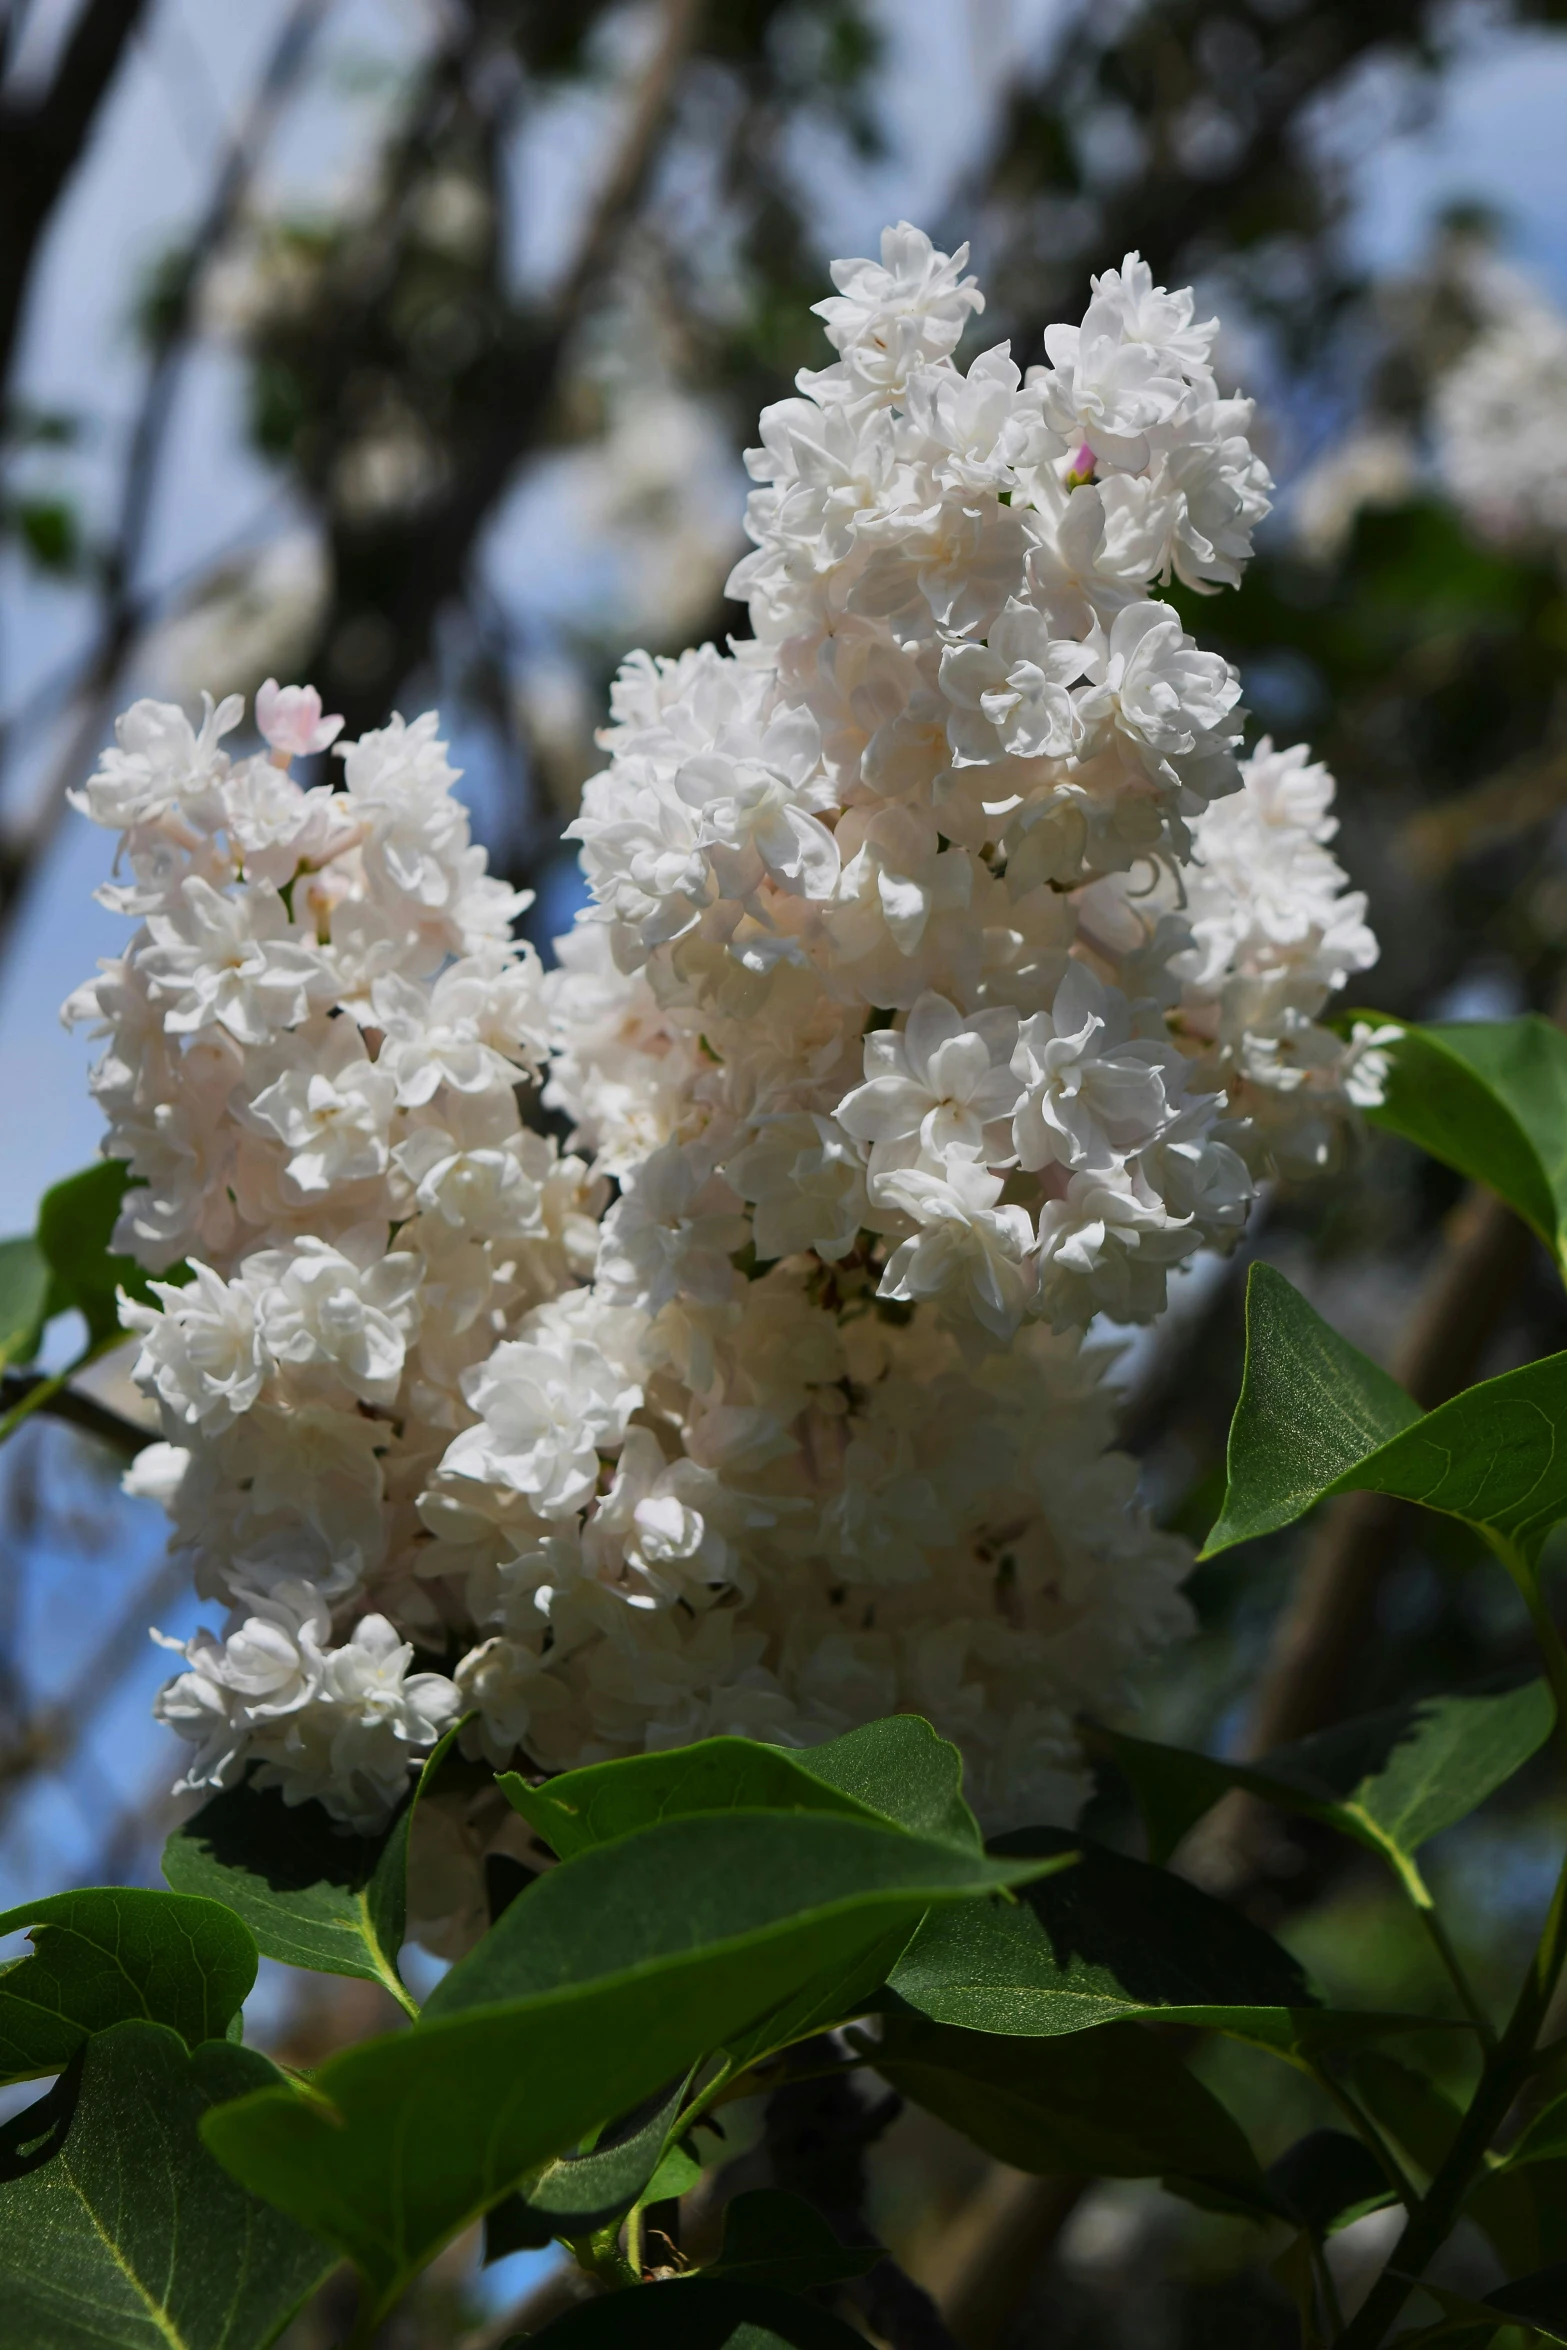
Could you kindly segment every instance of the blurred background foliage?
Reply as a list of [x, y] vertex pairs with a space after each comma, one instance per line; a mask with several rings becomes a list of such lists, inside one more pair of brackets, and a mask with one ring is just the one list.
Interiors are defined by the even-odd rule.
[[[811, 313], [843, 224], [912, 212], [940, 239], [969, 237], [990, 304], [973, 338], [1033, 358], [1046, 322], [1081, 312], [1088, 273], [1133, 248], [1224, 316], [1224, 370], [1254, 393], [1282, 499], [1243, 588], [1207, 601], [1173, 590], [1191, 628], [1242, 665], [1254, 734], [1308, 738], [1339, 775], [1343, 854], [1384, 943], [1369, 1001], [1423, 1018], [1567, 1009], [1567, 332], [1544, 281], [1515, 273], [1485, 162], [1394, 269], [1368, 262], [1362, 166], [1511, 42], [1549, 76], [1567, 55], [1567, 7], [1543, 0], [279, 0], [0, 0], [0, 1041], [10, 1222], [91, 1147], [79, 1056], [42, 1028], [43, 1008], [108, 940], [85, 905], [102, 860], [62, 800], [133, 693], [251, 692], [267, 674], [313, 677], [353, 731], [440, 701], [496, 864], [535, 889], [541, 941], [570, 921], [576, 885], [557, 836], [589, 771], [609, 674], [632, 643], [668, 651], [745, 627], [726, 595], [756, 412], [824, 353]], [[153, 1513], [118, 1494], [116, 1463], [74, 1429], [36, 1424], [6, 1455], [0, 1502], [0, 1903], [61, 1883], [152, 1876], [170, 1813], [144, 1626], [190, 1615]], [[1255, 2230], [1136, 2185], [1038, 2181], [982, 2167], [930, 2122], [877, 2109], [844, 2123], [871, 2215], [968, 2343], [1153, 2350], [1293, 2342], [1295, 2324]], [[1350, 1504], [1335, 1518], [1195, 1572], [1199, 1633], [1148, 1691], [1149, 1732], [1234, 1749], [1524, 1660], [1523, 1612], [1457, 1531]], [[1399, 1143], [1380, 1139], [1331, 1181], [1266, 1201], [1248, 1241], [1425, 1398], [1567, 1341], [1567, 1308], [1517, 1231]], [[1184, 1864], [1280, 1929], [1342, 1998], [1395, 2006], [1442, 1992], [1375, 1867], [1295, 1824], [1237, 1814]], [[1198, 1266], [1162, 1327], [1123, 1353], [1126, 1436], [1166, 1517], [1199, 1536], [1210, 1517], [1240, 1354], [1240, 1262]], [[1467, 1959], [1500, 1996], [1547, 1893], [1561, 1799], [1527, 1773], [1434, 1856]], [[1533, 333], [1536, 445], [1556, 449], [1555, 498], [1508, 499], [1508, 420], [1477, 448], [1452, 421], [1458, 373], [1522, 318]], [[519, 2260], [480, 2280], [466, 2245], [385, 2335], [403, 2347], [500, 2342]], [[302, 2060], [383, 2021], [365, 1987], [267, 1980], [252, 2030]], [[1229, 2049], [1201, 2060], [1271, 2155], [1329, 2115], [1282, 2069]], [[700, 2233], [725, 2187], [780, 2175], [781, 2143], [752, 2116], [682, 2215]], [[1132, 1845], [1130, 1811], [1107, 1774], [1089, 1825]], [[1373, 2217], [1337, 2243], [1346, 2298], [1383, 2225]], [[331, 2298], [296, 2330], [298, 2350], [340, 2338]], [[1487, 2278], [1479, 2238], [1456, 2242], [1454, 2282]]]

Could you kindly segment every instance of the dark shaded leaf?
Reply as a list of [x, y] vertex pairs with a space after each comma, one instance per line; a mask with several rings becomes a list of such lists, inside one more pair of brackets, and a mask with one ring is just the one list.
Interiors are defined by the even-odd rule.
[[553, 2239], [582, 2236], [630, 2210], [640, 2199], [658, 2170], [689, 2080], [688, 2075], [600, 2135], [591, 2152], [557, 2158], [527, 2178], [520, 2191], [507, 2197], [485, 2216], [485, 2257], [488, 2262], [516, 2249], [537, 2247]]
[[[556, 2350], [864, 2350], [864, 2336], [816, 2306], [766, 2285], [697, 2278], [644, 2287], [584, 2304], [555, 2320], [534, 2338]], [[524, 2350], [521, 2341], [508, 2345], [506, 2350]]]
[[1201, 1816], [1231, 1788], [1243, 1788], [1283, 1808], [1319, 1819], [1383, 1855], [1402, 1873], [1424, 1843], [1477, 1808], [1547, 1741], [1556, 1711], [1544, 1680], [1500, 1693], [1492, 1691], [1427, 1698], [1340, 1725], [1244, 1765], [1097, 1729], [1092, 1742], [1113, 1756], [1132, 1788], [1148, 1830], [1150, 1857], [1162, 1862]]
[[277, 2080], [276, 2068], [255, 2052], [213, 2041], [190, 2053], [175, 2033], [155, 2024], [127, 2020], [87, 2041], [45, 2100], [0, 2128], [0, 2335], [11, 2350], [262, 2350], [335, 2264], [336, 2256], [307, 2231], [237, 2186], [200, 2144], [197, 2124], [211, 2106]]
[[1171, 2174], [1215, 2183], [1254, 2208], [1273, 2209], [1271, 2195], [1242, 2130], [1225, 2108], [1194, 2078], [1167, 2042], [1133, 2024], [1116, 2024], [1064, 2038], [1026, 2042], [945, 2027], [902, 2016], [887, 2018], [874, 2065], [902, 2094], [940, 2117], [996, 2159], [1035, 2174], [1142, 2177]]
[[0, 2080], [16, 2081], [63, 2070], [86, 2037], [132, 2017], [169, 2026], [191, 2047], [223, 2036], [256, 1980], [257, 1946], [241, 1921], [217, 1902], [144, 1889], [103, 1888], [45, 1897], [0, 1915], [0, 1935], [29, 1927], [34, 1953], [0, 1972]]
[[1531, 1564], [1550, 1530], [1567, 1512], [1567, 1355], [1552, 1356], [1480, 1384], [1425, 1415], [1388, 1376], [1330, 1329], [1280, 1274], [1256, 1263], [1248, 1281], [1246, 1368], [1228, 1446], [1228, 1484], [1223, 1510], [1201, 1554], [1205, 1558], [1295, 1521], [1325, 1497], [1358, 1490], [1381, 1492], [1453, 1516], [1500, 1540]]
[[801, 2292], [865, 2274], [882, 2256], [880, 2246], [854, 2247], [843, 2245], [826, 2219], [800, 2195], [776, 2189], [759, 2189], [736, 2195], [725, 2208], [722, 2246], [717, 2260], [702, 2272], [702, 2282], [724, 2279], [739, 2283], [770, 2285]]
[[889, 1987], [906, 2005], [939, 2022], [1005, 2035], [1045, 2036], [1079, 2031], [1110, 2020], [1177, 2011], [1211, 2020], [1215, 2013], [1246, 2009], [1284, 2011], [1309, 2007], [1314, 1999], [1299, 1965], [1269, 1934], [1185, 1881], [1061, 1830], [1031, 1828], [994, 1840], [996, 1855], [1045, 1859], [1077, 1854], [1071, 1865], [1024, 1887], [1016, 1903], [978, 1902], [929, 1919], [889, 1976]]
[[926, 1908], [1026, 1876], [1030, 1863], [995, 1861], [845, 1816], [757, 1813], [675, 1819], [563, 1863], [516, 1899], [487, 1937], [441, 1981], [414, 2029], [339, 2053], [322, 2066], [308, 2088], [272, 2089], [208, 2118], [208, 2143], [248, 2186], [309, 2219], [353, 2257], [366, 2278], [372, 2312], [385, 2309], [436, 2249], [542, 2163], [573, 2148], [610, 2113], [622, 2112], [813, 1982], [844, 1970], [899, 1927], [910, 1933]]
[[1373, 2210], [1381, 2209], [1398, 2200], [1387, 2178], [1369, 2149], [1356, 2137], [1337, 2129], [1323, 2128], [1308, 2133], [1268, 2168], [1268, 2183], [1282, 2206], [1312, 2234], [1321, 2237]]

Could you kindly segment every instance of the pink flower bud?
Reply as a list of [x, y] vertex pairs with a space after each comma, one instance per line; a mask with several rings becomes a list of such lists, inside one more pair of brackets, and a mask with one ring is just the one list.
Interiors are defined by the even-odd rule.
[[280, 687], [275, 679], [268, 679], [256, 693], [255, 715], [260, 732], [271, 747], [276, 761], [286, 764], [291, 757], [311, 755], [330, 746], [345, 723], [341, 716], [323, 716], [320, 695], [312, 685]]

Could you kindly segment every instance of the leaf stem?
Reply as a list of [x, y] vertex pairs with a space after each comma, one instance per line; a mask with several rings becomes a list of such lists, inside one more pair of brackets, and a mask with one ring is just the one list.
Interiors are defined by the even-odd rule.
[[1498, 2042], [1495, 2028], [1474, 1990], [1423, 1877], [1415, 1862], [1400, 1854], [1397, 1865], [1399, 1879], [1421, 1921], [1472, 2025], [1486, 2054], [1493, 2052]]

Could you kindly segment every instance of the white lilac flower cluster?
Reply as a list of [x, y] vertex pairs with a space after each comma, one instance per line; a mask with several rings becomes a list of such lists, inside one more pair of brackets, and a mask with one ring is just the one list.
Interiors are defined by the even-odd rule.
[[1567, 318], [1516, 274], [1496, 265], [1475, 271], [1475, 293], [1488, 316], [1470, 346], [1439, 381], [1433, 402], [1437, 471], [1446, 489], [1485, 535], [1505, 543], [1537, 544], [1567, 538]]
[[[992, 1819], [1069, 1815], [1082, 1790], [1073, 1717], [1119, 1701], [1135, 1663], [1180, 1630], [1185, 1550], [1141, 1513], [1088, 1321], [1157, 1314], [1172, 1265], [1237, 1237], [1258, 1177], [1327, 1163], [1376, 1061], [1318, 1023], [1329, 992], [1376, 951], [1329, 848], [1331, 780], [1298, 749], [1238, 761], [1237, 679], [1150, 589], [1234, 581], [1267, 494], [1244, 403], [1217, 394], [1208, 325], [1130, 255], [1025, 380], [1001, 347], [960, 371], [951, 356], [982, 299], [962, 264], [902, 225], [819, 306], [839, 358], [764, 417], [739, 593], [750, 598], [754, 640], [626, 666], [576, 832], [594, 901], [548, 973], [508, 936], [517, 901], [485, 876], [430, 717], [339, 745], [343, 789], [298, 787], [288, 762], [331, 738], [310, 689], [263, 689], [256, 715], [271, 752], [229, 764], [218, 739], [240, 714], [136, 705], [82, 804], [123, 834], [128, 880], [107, 894], [143, 927], [73, 1006], [110, 1033], [94, 1082], [133, 1178], [118, 1239], [149, 1269], [193, 1268], [132, 1318], [168, 1439], [135, 1472], [167, 1501], [202, 1595], [229, 1607], [224, 1635], [194, 1638], [159, 1710], [195, 1747], [186, 1784], [221, 1787], [245, 1769], [360, 1826], [384, 1817], [414, 1757], [460, 1712], [473, 1748], [545, 1770], [723, 1731], [807, 1743], [900, 1708], [921, 1711], [964, 1747], [978, 1806]], [[537, 1129], [564, 1120], [570, 1156]]]

